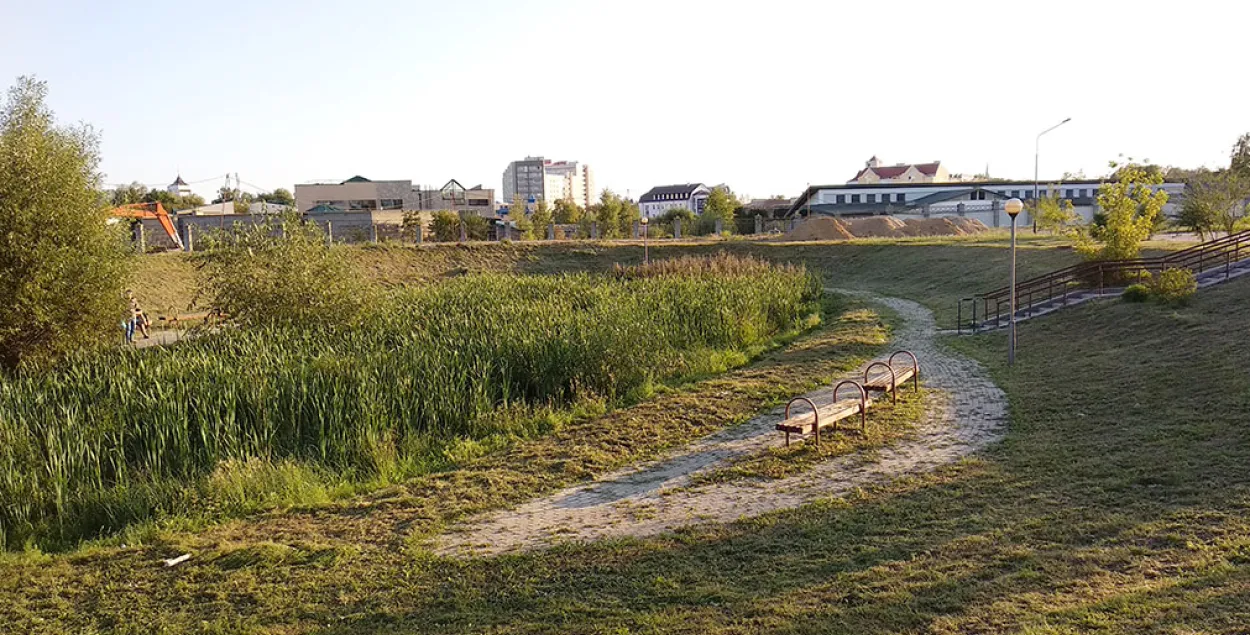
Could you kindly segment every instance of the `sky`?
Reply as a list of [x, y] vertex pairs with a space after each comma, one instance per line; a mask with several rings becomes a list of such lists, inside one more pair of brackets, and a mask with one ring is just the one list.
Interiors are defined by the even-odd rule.
[[1080, 171], [1095, 178], [1119, 155], [1180, 167], [1224, 166], [1237, 136], [1250, 131], [1250, 83], [1243, 80], [1249, 3], [1199, 0], [1182, 3], [1102, 0], [1029, 2], [659, 1], [484, 0], [319, 2], [315, 0], [115, 1], [0, 0], [0, 84], [29, 74], [47, 82], [58, 121], [88, 123], [100, 132], [104, 181], [165, 186], [179, 173], [207, 198], [235, 172], [249, 190], [265, 190], [358, 175], [438, 186], [450, 179], [499, 189], [506, 164], [529, 155], [589, 163], [598, 185], [636, 198], [652, 186], [686, 182], [723, 183], [747, 197], [796, 196], [810, 184], [844, 183], [874, 154], [887, 164], [941, 160], [951, 172], [1032, 179], [1035, 135], [1067, 117], [1073, 121], [1041, 138], [1041, 178]]

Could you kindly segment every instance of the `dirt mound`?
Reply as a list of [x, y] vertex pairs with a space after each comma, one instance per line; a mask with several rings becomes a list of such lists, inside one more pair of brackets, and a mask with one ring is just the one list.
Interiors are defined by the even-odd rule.
[[908, 219], [904, 227], [899, 229], [901, 234], [907, 236], [960, 236], [978, 233], [989, 229], [979, 221], [963, 217], [941, 217], [939, 218], [917, 219]]
[[962, 217], [948, 218], [958, 227], [968, 234], [980, 233], [989, 229], [985, 224], [978, 220]]
[[826, 216], [818, 216], [804, 221], [795, 229], [786, 234], [786, 240], [805, 241], [834, 240], [844, 240], [856, 237], [849, 232], [844, 224], [837, 219]]
[[818, 216], [805, 221], [786, 235], [786, 239], [798, 241], [841, 240], [856, 238], [949, 236], [959, 236], [980, 233], [988, 229], [982, 222], [964, 217], [947, 217], [903, 220], [890, 216], [879, 216], [855, 218], [836, 218], [824, 216]]
[[903, 221], [890, 216], [875, 216], [844, 220], [847, 230], [854, 236], [860, 238], [887, 237], [895, 237], [903, 235], [900, 231], [905, 225]]

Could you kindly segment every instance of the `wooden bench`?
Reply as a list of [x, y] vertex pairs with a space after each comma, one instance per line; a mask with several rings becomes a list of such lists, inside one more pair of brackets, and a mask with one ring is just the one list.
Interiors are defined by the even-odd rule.
[[[910, 379], [913, 383], [914, 389], [918, 391], [919, 369], [918, 361], [915, 355], [909, 351], [901, 350], [894, 353], [890, 356], [887, 362], [876, 361], [865, 368], [863, 386], [866, 390], [886, 393], [891, 395], [895, 404], [898, 400], [897, 389], [900, 384], [904, 384]], [[896, 366], [895, 358], [900, 355], [908, 355], [911, 360], [910, 366]], [[873, 376], [872, 371], [879, 368], [884, 370]]]
[[[820, 428], [832, 426], [835, 432], [838, 428], [838, 422], [858, 414], [861, 420], [861, 430], [866, 430], [866, 411], [872, 402], [863, 386], [852, 380], [844, 380], [833, 387], [833, 403], [819, 408], [807, 397], [796, 397], [786, 404], [784, 420], [776, 425], [776, 429], [785, 433], [786, 446], [789, 446], [791, 434], [813, 435], [816, 443], [820, 444]], [[854, 387], [858, 395], [858, 399], [838, 401], [838, 391], [848, 385]], [[791, 417], [791, 408], [796, 402], [805, 402], [813, 412]]]

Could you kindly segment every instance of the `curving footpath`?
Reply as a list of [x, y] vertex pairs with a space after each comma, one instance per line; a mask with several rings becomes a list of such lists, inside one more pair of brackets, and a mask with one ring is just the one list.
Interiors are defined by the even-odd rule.
[[[939, 347], [934, 340], [938, 332], [931, 311], [911, 301], [857, 294], [885, 305], [898, 313], [903, 321], [890, 348], [913, 350], [921, 361], [921, 377], [932, 397], [923, 422], [905, 439], [868, 457], [852, 454], [828, 460], [799, 475], [771, 481], [745, 480], [690, 486], [692, 476], [721, 467], [729, 460], [782, 445], [784, 436], [773, 429], [782, 416], [782, 408], [693, 443], [658, 460], [627, 468], [509, 510], [489, 513], [460, 524], [436, 541], [432, 549], [443, 555], [481, 556], [526, 550], [562, 541], [582, 542], [607, 538], [651, 536], [701, 522], [726, 522], [798, 506], [821, 499], [841, 496], [861, 487], [927, 471], [958, 460], [1001, 438], [1007, 418], [1006, 397], [977, 362]], [[806, 396], [821, 406], [830, 401], [828, 386]]]

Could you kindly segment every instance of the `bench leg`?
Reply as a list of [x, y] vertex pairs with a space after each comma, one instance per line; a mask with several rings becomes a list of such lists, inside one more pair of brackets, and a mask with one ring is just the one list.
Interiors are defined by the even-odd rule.
[[815, 442], [818, 447], [820, 443], [820, 429], [818, 424], [814, 425], [814, 430]]
[[790, 434], [789, 432], [785, 432], [785, 447], [789, 448], [790, 444]]

